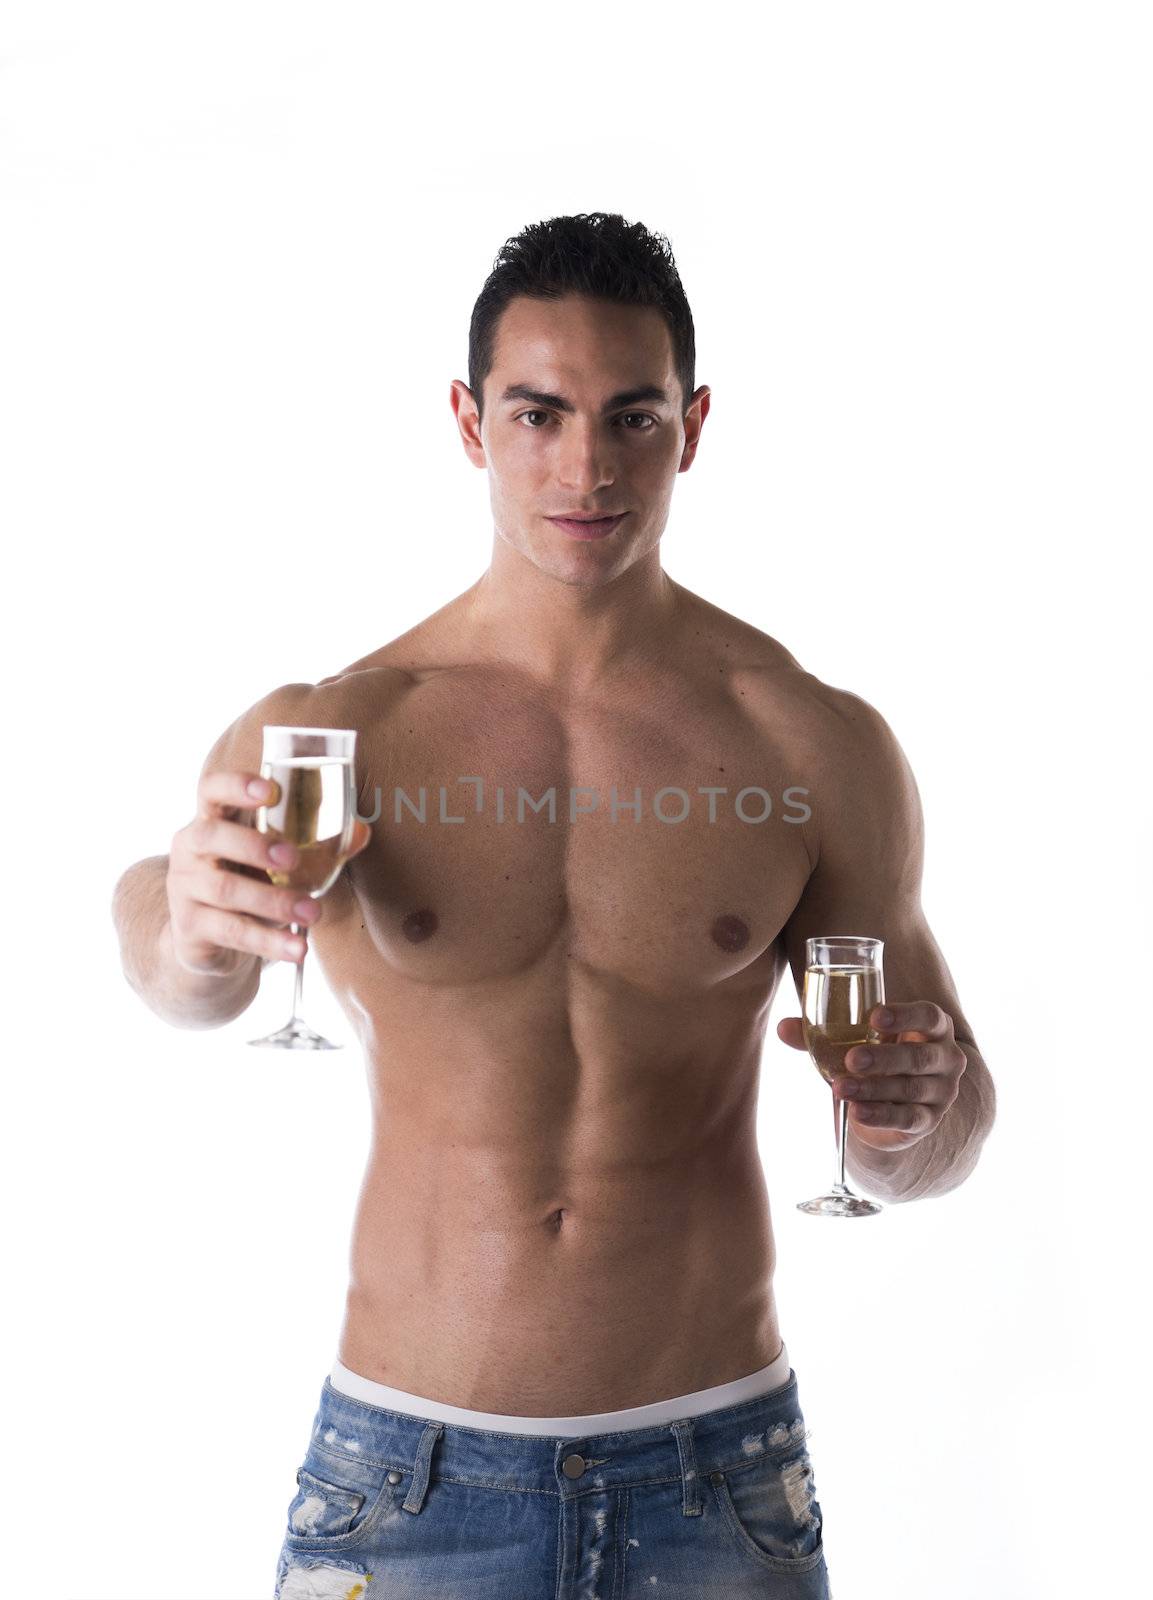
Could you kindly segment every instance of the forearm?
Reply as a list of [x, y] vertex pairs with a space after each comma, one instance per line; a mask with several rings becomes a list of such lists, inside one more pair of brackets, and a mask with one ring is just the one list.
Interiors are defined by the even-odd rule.
[[121, 876], [114, 891], [112, 913], [120, 940], [122, 967], [128, 983], [156, 1014], [173, 1026], [196, 1029], [216, 1028], [236, 1018], [247, 1008], [258, 991], [262, 964], [255, 954], [234, 973], [226, 975], [193, 973], [178, 964], [173, 953], [166, 888], [168, 857], [147, 858], [133, 865]]
[[947, 1193], [965, 1181], [973, 1170], [995, 1116], [995, 1095], [987, 1068], [975, 1044], [958, 1039], [969, 1063], [959, 1081], [957, 1098], [933, 1132], [904, 1151], [878, 1151], [858, 1141], [849, 1116], [845, 1168], [866, 1193], [891, 1203], [927, 1198]]

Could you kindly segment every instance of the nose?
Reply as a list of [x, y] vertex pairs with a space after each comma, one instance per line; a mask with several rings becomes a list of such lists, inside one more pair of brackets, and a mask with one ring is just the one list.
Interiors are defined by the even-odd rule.
[[567, 429], [558, 466], [558, 485], [583, 500], [591, 498], [601, 489], [611, 486], [615, 481], [615, 471], [610, 443], [605, 438], [597, 423], [593, 422], [582, 427], [579, 423], [571, 423]]

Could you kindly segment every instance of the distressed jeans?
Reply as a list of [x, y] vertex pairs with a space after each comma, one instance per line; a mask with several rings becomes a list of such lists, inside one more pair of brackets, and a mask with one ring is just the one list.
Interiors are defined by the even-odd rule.
[[761, 1397], [653, 1425], [556, 1436], [479, 1429], [378, 1406], [340, 1391], [326, 1377], [287, 1519], [275, 1580], [275, 1600], [655, 1600], [831, 1599], [818, 1502], [795, 1372], [788, 1366], [788, 1379]]

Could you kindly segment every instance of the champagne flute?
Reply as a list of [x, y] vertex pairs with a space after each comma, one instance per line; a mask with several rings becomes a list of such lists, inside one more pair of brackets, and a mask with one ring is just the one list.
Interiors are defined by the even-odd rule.
[[[882, 940], [863, 936], [829, 936], [808, 939], [802, 1004], [804, 1043], [820, 1074], [831, 1087], [836, 1076], [847, 1074], [844, 1058], [851, 1045], [880, 1042], [880, 1035], [867, 1024], [870, 1011], [884, 1001]], [[879, 1203], [857, 1196], [845, 1183], [845, 1145], [847, 1134], [848, 1101], [834, 1096], [837, 1155], [837, 1172], [831, 1191], [797, 1205], [799, 1210], [814, 1215], [855, 1217], [875, 1214], [884, 1209]]]
[[[274, 803], [256, 809], [256, 826], [259, 831], [297, 847], [298, 865], [288, 870], [266, 869], [271, 882], [319, 898], [333, 885], [349, 855], [355, 829], [356, 793], [354, 774], [355, 730], [265, 725], [260, 776], [276, 781], [279, 791]], [[305, 950], [296, 964], [293, 1014], [282, 1028], [263, 1038], [247, 1041], [251, 1045], [290, 1049], [327, 1050], [341, 1048], [311, 1028], [300, 1016], [303, 965], [307, 954], [307, 924], [290, 923], [292, 933], [305, 941]]]

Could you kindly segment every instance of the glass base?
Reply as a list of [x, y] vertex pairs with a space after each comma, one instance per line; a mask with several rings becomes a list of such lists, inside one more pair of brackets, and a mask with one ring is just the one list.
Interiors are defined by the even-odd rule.
[[878, 1203], [856, 1195], [846, 1188], [836, 1186], [833, 1191], [797, 1205], [797, 1209], [808, 1214], [824, 1216], [847, 1217], [866, 1216], [880, 1213], [884, 1208]]
[[310, 1027], [300, 1019], [295, 1017], [283, 1027], [266, 1037], [247, 1041], [248, 1045], [299, 1050], [331, 1050], [343, 1048], [341, 1044], [329, 1041]]

